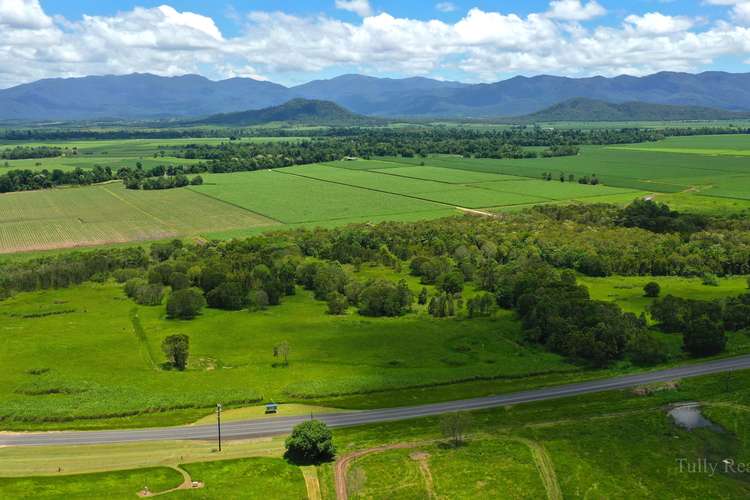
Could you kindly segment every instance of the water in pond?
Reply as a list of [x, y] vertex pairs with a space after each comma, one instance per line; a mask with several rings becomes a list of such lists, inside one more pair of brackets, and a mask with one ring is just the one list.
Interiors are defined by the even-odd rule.
[[669, 411], [669, 414], [677, 425], [690, 430], [698, 428], [706, 428], [718, 432], [723, 432], [723, 429], [718, 425], [712, 422], [703, 416], [700, 406], [696, 405], [686, 405], [682, 406], [678, 406]]

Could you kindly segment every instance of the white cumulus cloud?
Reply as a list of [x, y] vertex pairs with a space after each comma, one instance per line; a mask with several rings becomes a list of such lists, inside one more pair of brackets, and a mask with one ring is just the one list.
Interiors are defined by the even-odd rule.
[[596, 18], [606, 14], [606, 9], [594, 0], [591, 0], [585, 4], [578, 0], [555, 0], [550, 3], [550, 8], [547, 14], [549, 18], [571, 21], [584, 21]]
[[656, 12], [627, 16], [620, 25], [594, 25], [579, 23], [604, 12], [599, 3], [564, 0], [551, 3], [547, 11], [524, 15], [473, 8], [455, 22], [404, 18], [382, 13], [349, 22], [326, 15], [299, 16], [281, 12], [251, 12], [240, 15], [240, 33], [227, 37], [210, 17], [165, 5], [153, 8], [138, 7], [109, 16], [84, 15], [79, 21], [49, 16], [36, 0], [0, 0], [0, 88], [46, 77], [149, 72], [165, 75], [201, 73], [214, 78], [245, 76], [283, 81], [317, 78], [318, 72], [355, 69], [363, 73], [442, 76], [462, 73], [467, 81], [494, 81], [510, 74], [556, 73], [572, 76], [630, 74], [640, 75], [663, 70], [690, 71], [700, 69], [725, 56], [746, 60], [750, 57], [750, 25], [729, 20], [739, 15], [742, 2], [727, 4], [727, 19], [708, 22]]
[[362, 17], [366, 17], [372, 15], [373, 10], [368, 0], [336, 0], [335, 4], [336, 8], [348, 11], [353, 12]]

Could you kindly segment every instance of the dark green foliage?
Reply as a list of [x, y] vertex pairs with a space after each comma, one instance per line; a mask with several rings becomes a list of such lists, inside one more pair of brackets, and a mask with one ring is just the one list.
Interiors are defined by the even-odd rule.
[[471, 298], [467, 302], [467, 313], [469, 318], [491, 316], [495, 311], [497, 307], [495, 296], [488, 293], [484, 293]]
[[131, 278], [125, 283], [124, 288], [125, 294], [137, 303], [141, 305], [152, 306], [160, 305], [163, 299], [164, 289], [160, 283], [154, 284], [140, 278]]
[[638, 199], [626, 207], [621, 213], [619, 223], [626, 227], [636, 227], [659, 233], [692, 233], [705, 228], [708, 224], [707, 218], [703, 216], [680, 213], [672, 210], [665, 204], [645, 199]]
[[702, 278], [702, 284], [706, 286], [717, 286], [719, 285], [718, 278], [715, 274], [711, 273], [705, 273]]
[[153, 259], [159, 261], [164, 261], [170, 258], [183, 247], [183, 241], [176, 239], [166, 243], [153, 243], [150, 248], [150, 254]]
[[728, 331], [739, 331], [750, 327], [750, 294], [745, 294], [739, 297], [730, 299], [726, 301], [723, 314], [724, 328]]
[[327, 302], [328, 309], [327, 307], [328, 314], [335, 315], [341, 315], [345, 314], [347, 309], [349, 306], [349, 302], [346, 296], [338, 292], [331, 292], [328, 297]]
[[464, 283], [464, 275], [460, 272], [455, 270], [447, 273], [444, 273], [438, 277], [436, 284], [437, 288], [446, 293], [453, 295], [461, 293], [463, 291]]
[[688, 328], [689, 324], [702, 317], [706, 317], [713, 322], [718, 322], [722, 321], [723, 311], [721, 302], [715, 301], [702, 301], [679, 298], [668, 295], [661, 299], [654, 301], [650, 308], [651, 315], [653, 319], [659, 322], [661, 329], [667, 332], [685, 332]]
[[315, 298], [319, 300], [324, 300], [333, 292], [343, 293], [348, 279], [342, 267], [337, 263], [329, 263], [318, 266], [312, 284]]
[[575, 276], [568, 272], [561, 273], [536, 260], [527, 260], [501, 270], [497, 291], [498, 302], [503, 305], [514, 308], [520, 316], [525, 335], [529, 341], [543, 344], [552, 351], [574, 358], [584, 360], [596, 366], [605, 366], [624, 356], [629, 339], [646, 328], [643, 322], [630, 313], [623, 314], [616, 304], [595, 301], [590, 299], [586, 288], [576, 284]]
[[655, 282], [648, 282], [644, 287], [644, 296], [651, 298], [658, 298], [661, 292], [661, 289], [659, 284]]
[[685, 351], [696, 357], [701, 357], [715, 355], [723, 352], [726, 346], [727, 338], [722, 326], [719, 322], [713, 320], [706, 316], [702, 316], [691, 321], [687, 326], [683, 334], [683, 344]]
[[427, 304], [428, 295], [428, 291], [426, 287], [423, 287], [420, 292], [418, 296], [418, 303], [419, 305], [423, 305]]
[[173, 291], [180, 290], [190, 287], [191, 283], [189, 278], [186, 273], [180, 272], [173, 272], [169, 278], [169, 285]]
[[399, 316], [404, 314], [409, 311], [413, 302], [413, 296], [405, 282], [402, 281], [397, 285], [389, 281], [381, 280], [376, 280], [368, 283], [364, 288], [360, 294], [359, 303], [359, 313], [365, 316]]
[[247, 301], [248, 305], [248, 310], [252, 312], [266, 309], [269, 305], [269, 298], [267, 293], [263, 290], [257, 289], [259, 290], [251, 290], [248, 295]]
[[431, 299], [428, 308], [428, 312], [434, 317], [441, 318], [455, 316], [456, 314], [456, 301], [452, 295], [445, 292]]
[[[50, 158], [61, 156], [63, 152], [63, 149], [58, 147], [40, 146], [36, 147], [26, 146], [16, 146], [12, 148], [0, 149], [0, 159], [7, 160]], [[73, 155], [77, 154], [77, 148], [70, 149], [64, 148]]]
[[248, 300], [247, 294], [240, 283], [234, 282], [224, 282], [206, 294], [206, 301], [209, 307], [227, 310], [239, 310], [247, 306]]
[[665, 362], [668, 358], [668, 350], [666, 345], [647, 332], [643, 331], [635, 334], [630, 338], [627, 347], [627, 355], [635, 364], [642, 365], [653, 365]]
[[202, 176], [198, 175], [195, 175], [190, 181], [190, 185], [197, 186], [202, 185], [204, 181]]
[[317, 420], [309, 420], [295, 426], [291, 434], [285, 441], [286, 451], [285, 457], [289, 460], [297, 464], [316, 464], [333, 459], [336, 453], [336, 449], [333, 443], [333, 438], [332, 433], [326, 424]]
[[142, 270], [130, 268], [124, 268], [113, 271], [112, 275], [115, 280], [119, 283], [126, 283], [129, 279], [140, 277], [142, 274]]
[[184, 370], [187, 366], [189, 354], [189, 336], [182, 334], [177, 334], [166, 337], [162, 343], [162, 350], [167, 358], [170, 365], [179, 370]]
[[189, 288], [173, 292], [168, 299], [166, 309], [168, 318], [175, 319], [181, 319], [186, 320], [195, 318], [199, 314], [201, 309], [206, 306], [206, 301], [201, 290], [196, 288]]

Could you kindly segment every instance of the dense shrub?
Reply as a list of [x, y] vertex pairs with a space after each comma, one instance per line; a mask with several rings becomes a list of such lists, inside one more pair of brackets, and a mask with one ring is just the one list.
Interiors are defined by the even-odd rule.
[[298, 464], [315, 464], [330, 460], [336, 455], [336, 449], [333, 443], [333, 437], [331, 432], [326, 424], [317, 420], [309, 420], [295, 426], [291, 434], [285, 441], [286, 451], [285, 457], [291, 461]]
[[397, 284], [383, 280], [375, 280], [367, 284], [362, 291], [359, 298], [359, 313], [365, 316], [399, 316], [404, 314], [409, 311], [413, 302], [413, 296], [406, 283], [402, 280]]
[[168, 297], [166, 309], [168, 318], [177, 319], [192, 319], [198, 315], [203, 307], [207, 304], [204, 297], [200, 289], [194, 288], [188, 288], [174, 292]]

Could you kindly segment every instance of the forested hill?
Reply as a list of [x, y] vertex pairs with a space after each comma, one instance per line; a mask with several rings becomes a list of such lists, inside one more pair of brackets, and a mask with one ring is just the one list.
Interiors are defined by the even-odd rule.
[[345, 126], [386, 123], [379, 119], [358, 115], [330, 101], [312, 100], [297, 98], [280, 105], [262, 109], [213, 115], [207, 118], [193, 122], [192, 124], [238, 126], [250, 126], [274, 123], [284, 123], [308, 125]]
[[575, 98], [558, 104], [538, 112], [514, 120], [522, 123], [576, 121], [584, 122], [601, 121], [673, 121], [696, 120], [721, 120], [744, 119], [750, 118], [750, 113], [739, 113], [706, 107], [669, 105], [640, 102], [629, 102], [618, 104], [599, 100], [584, 98]]

